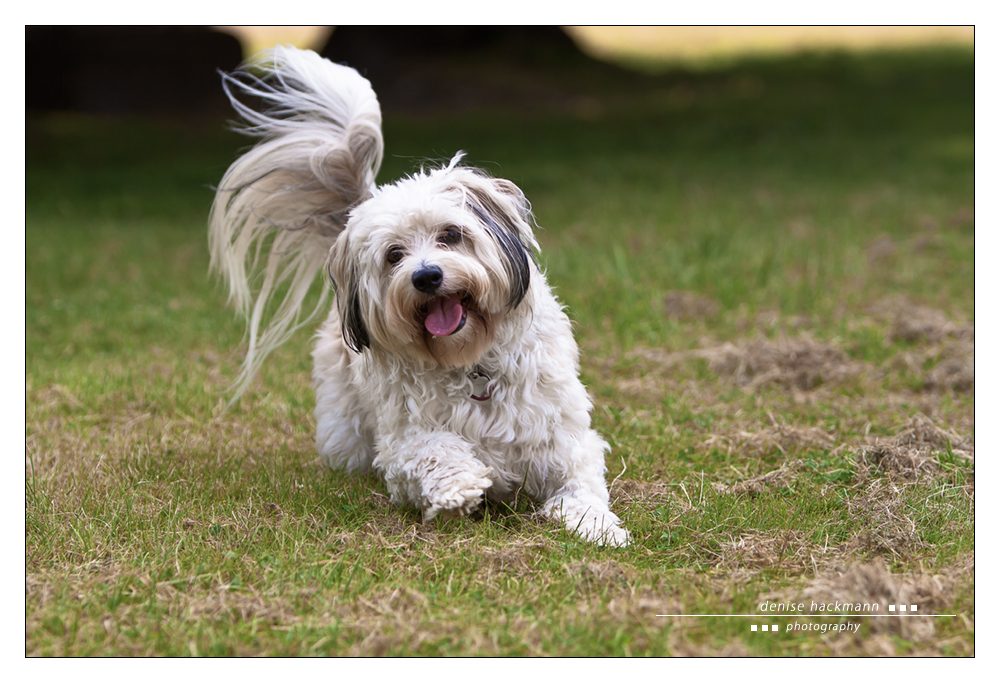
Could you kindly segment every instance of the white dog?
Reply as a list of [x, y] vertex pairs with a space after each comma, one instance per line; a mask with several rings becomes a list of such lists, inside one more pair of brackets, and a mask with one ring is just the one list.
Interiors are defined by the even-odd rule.
[[[313, 353], [318, 452], [328, 466], [354, 473], [374, 469], [383, 475], [393, 503], [421, 508], [425, 522], [439, 515], [465, 515], [484, 499], [511, 500], [519, 489], [541, 504], [541, 511], [589, 540], [608, 545], [627, 545], [630, 536], [610, 509], [604, 469], [607, 444], [590, 426], [591, 403], [579, 378], [578, 352], [568, 319], [536, 263], [532, 216], [524, 194], [512, 183], [460, 165], [461, 152], [446, 165], [378, 188], [374, 183], [383, 152], [380, 106], [369, 82], [352, 69], [329, 62], [312, 52], [277, 46], [261, 66], [261, 78], [246, 69], [224, 77], [227, 94], [259, 143], [231, 166], [223, 178], [212, 209], [209, 237], [213, 268], [228, 280], [231, 299], [248, 318], [249, 348], [237, 394], [242, 392], [268, 353], [311, 318], [300, 313], [310, 285], [325, 262], [336, 292], [336, 302], [318, 333]], [[283, 296], [261, 332], [269, 300], [279, 289]], [[260, 99], [262, 112], [237, 100], [234, 91]], [[250, 274], [262, 277], [256, 297], [250, 291]]]

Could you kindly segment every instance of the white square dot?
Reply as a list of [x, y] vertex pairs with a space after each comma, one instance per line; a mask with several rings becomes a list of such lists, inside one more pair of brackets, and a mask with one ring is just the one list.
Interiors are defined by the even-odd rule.
[[779, 630], [777, 624], [773, 625], [772, 624], [771, 630], [772, 632], [776, 632]]
[[915, 605], [911, 605], [910, 607], [910, 611], [913, 612], [917, 611], [917, 606]]
[[755, 624], [751, 625], [751, 631], [757, 631], [757, 626], [758, 625]]
[[899, 611], [904, 612], [907, 610], [907, 606], [905, 605], [899, 605]]
[[895, 605], [890, 604], [888, 607], [889, 611], [895, 611]]

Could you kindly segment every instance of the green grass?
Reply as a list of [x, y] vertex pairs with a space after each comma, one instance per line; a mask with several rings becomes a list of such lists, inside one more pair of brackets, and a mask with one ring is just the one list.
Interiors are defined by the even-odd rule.
[[[594, 423], [614, 447], [607, 460], [615, 507], [636, 539], [630, 549], [597, 549], [532, 514], [530, 501], [424, 527], [417, 511], [394, 509], [377, 477], [352, 478], [315, 466], [308, 330], [276, 352], [249, 393], [230, 410], [226, 391], [240, 364], [244, 329], [207, 273], [206, 220], [214, 185], [245, 142], [215, 121], [191, 124], [30, 114], [26, 134], [26, 655], [751, 655], [974, 654], [974, 387], [971, 360], [974, 347], [974, 60], [970, 49], [760, 59], [714, 69], [596, 83], [599, 108], [446, 113], [432, 119], [386, 116], [385, 182], [413, 170], [416, 163], [465, 149], [471, 162], [518, 182], [533, 204], [549, 280], [575, 319], [584, 375], [595, 402]], [[771, 617], [780, 634], [751, 633], [748, 618], [673, 618], [657, 614], [756, 614], [761, 601], [877, 596], [921, 601], [921, 614], [957, 614], [957, 618], [861, 619], [858, 633], [785, 632], [785, 625], [821, 618]], [[888, 448], [881, 460], [865, 460], [864, 446]], [[877, 578], [851, 579], [859, 566]]]

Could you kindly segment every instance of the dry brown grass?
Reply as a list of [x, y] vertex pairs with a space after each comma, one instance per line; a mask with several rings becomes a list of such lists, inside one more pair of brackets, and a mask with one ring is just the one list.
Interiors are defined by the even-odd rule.
[[878, 320], [887, 326], [886, 343], [901, 342], [912, 344], [911, 348], [899, 352], [890, 363], [891, 369], [904, 370], [921, 379], [924, 390], [935, 392], [973, 392], [975, 387], [975, 326], [964, 319], [957, 319], [942, 310], [916, 303], [906, 297], [892, 297], [879, 300], [867, 309]]
[[671, 352], [663, 349], [637, 347], [626, 354], [627, 358], [639, 360], [656, 369], [656, 376], [645, 373], [640, 377], [618, 383], [624, 392], [639, 390], [692, 359], [705, 359], [710, 370], [722, 378], [748, 390], [770, 385], [793, 390], [810, 391], [824, 384], [838, 384], [865, 374], [877, 376], [876, 369], [850, 358], [843, 351], [832, 344], [817, 341], [806, 333], [796, 337], [783, 337], [773, 340], [762, 338], [712, 345], [705, 339], [703, 348], [690, 351]]
[[941, 359], [926, 375], [924, 381], [924, 386], [927, 390], [941, 392], [950, 390], [968, 393], [974, 392], [975, 386], [975, 355], [974, 342], [959, 342], [941, 345], [940, 351], [935, 351], [932, 356]]
[[764, 569], [779, 568], [784, 571], [799, 573], [815, 570], [818, 565], [829, 563], [832, 549], [808, 541], [806, 533], [800, 531], [786, 530], [766, 532], [755, 530], [749, 530], [721, 545], [716, 566], [722, 569]]
[[810, 390], [824, 383], [839, 383], [864, 373], [864, 365], [852, 360], [842, 351], [831, 344], [820, 342], [806, 335], [795, 338], [782, 338], [775, 340], [760, 339], [740, 342], [736, 344], [727, 343], [715, 348], [703, 350], [701, 354], [708, 362], [710, 369], [717, 374], [730, 379], [738, 385], [750, 389], [769, 384], [791, 389]]
[[[836, 343], [817, 340], [810, 332], [802, 332], [812, 324], [800, 316], [784, 319], [776, 311], [762, 311], [745, 327], [758, 330], [757, 337], [722, 343], [706, 337], [701, 340], [701, 348], [681, 351], [637, 346], [623, 355], [626, 360], [638, 361], [630, 377], [614, 377], [616, 387], [628, 397], [659, 401], [665, 394], [696, 391], [683, 377], [685, 367], [693, 360], [706, 360], [709, 370], [724, 380], [751, 392], [769, 386], [793, 391], [799, 400], [809, 400], [808, 394], [824, 387], [858, 386], [909, 393], [915, 383], [906, 377], [916, 378], [919, 390], [936, 394], [949, 392], [970, 393], [975, 389], [975, 325], [937, 309], [915, 303], [904, 296], [881, 299], [865, 309], [871, 315], [848, 319], [849, 329], [872, 326], [885, 328], [885, 346], [902, 343], [910, 345], [878, 365], [854, 359]], [[716, 304], [709, 299], [689, 292], [676, 291], [665, 294], [665, 313], [671, 318], [687, 322], [716, 314]], [[772, 339], [762, 335], [775, 331], [779, 334]]]
[[800, 470], [803, 464], [803, 460], [792, 460], [771, 471], [739, 481], [729, 485], [718, 482], [713, 483], [713, 487], [718, 493], [734, 495], [749, 495], [753, 497], [766, 491], [789, 487], [794, 481], [796, 473]]
[[[694, 361], [705, 361], [710, 371], [718, 375], [722, 386], [736, 386], [751, 393], [770, 387], [787, 390], [797, 403], [811, 401], [813, 393], [828, 388], [835, 390], [844, 383], [880, 377], [882, 373], [871, 365], [852, 361], [838, 349], [803, 338], [790, 341], [784, 339], [776, 341], [761, 340], [719, 343], [706, 339], [702, 340], [703, 348], [683, 351], [638, 346], [623, 354], [623, 358], [633, 364], [625, 377], [610, 366], [597, 368], [625, 398], [643, 405], [656, 405], [668, 397], [684, 396], [695, 404], [728, 410], [728, 406], [718, 403], [719, 384], [697, 379]], [[729, 435], [737, 443], [746, 441], [747, 436]], [[778, 440], [794, 437], [775, 435]], [[761, 446], [766, 436], [757, 437]], [[823, 397], [829, 398], [831, 392], [822, 392]], [[748, 435], [758, 431], [751, 428]]]
[[888, 323], [887, 341], [930, 342], [939, 342], [947, 338], [973, 341], [975, 335], [974, 326], [965, 321], [955, 321], [945, 311], [917, 303], [907, 297], [889, 297], [877, 301], [868, 308], [872, 315]]
[[637, 575], [636, 570], [627, 564], [612, 560], [588, 560], [584, 561], [577, 561], [564, 565], [565, 571], [571, 576], [579, 578], [583, 583], [601, 588], [618, 587], [627, 587], [628, 582], [634, 580]]
[[709, 447], [721, 448], [728, 453], [738, 453], [759, 455], [776, 451], [786, 455], [811, 449], [831, 449], [835, 443], [835, 437], [823, 429], [816, 427], [801, 427], [773, 422], [772, 426], [765, 426], [752, 431], [753, 427], [749, 425], [738, 427], [728, 433], [712, 434], [703, 444]]
[[912, 418], [908, 426], [896, 435], [888, 438], [875, 438], [855, 451], [855, 457], [858, 467], [857, 474], [859, 481], [865, 481], [874, 476], [886, 476], [893, 480], [914, 481], [935, 476], [941, 469], [935, 454], [948, 453], [965, 460], [973, 461], [975, 456], [974, 440], [938, 426], [927, 416], [919, 414]]
[[[847, 499], [848, 513], [857, 520], [860, 530], [848, 545], [869, 553], [887, 553], [897, 557], [909, 557], [926, 545], [920, 538], [920, 524], [906, 494], [906, 488], [921, 483], [930, 483], [951, 476], [938, 459], [948, 452], [948, 457], [968, 462], [974, 461], [974, 440], [937, 426], [928, 416], [918, 414], [912, 418], [908, 426], [892, 437], [869, 439], [868, 443], [856, 448], [853, 455], [856, 465], [854, 493]], [[953, 491], [962, 490], [971, 502], [974, 493], [974, 472], [970, 469], [965, 483], [948, 486]]]
[[926, 546], [919, 533], [917, 521], [909, 509], [909, 503], [904, 494], [904, 486], [877, 479], [846, 500], [849, 515], [855, 520], [858, 531], [848, 544], [849, 548], [872, 554], [888, 554], [901, 559], [912, 557], [915, 552]]

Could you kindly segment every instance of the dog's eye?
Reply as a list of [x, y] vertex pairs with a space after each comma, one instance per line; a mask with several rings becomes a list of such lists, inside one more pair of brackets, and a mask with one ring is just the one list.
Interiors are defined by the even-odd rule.
[[386, 259], [389, 264], [395, 264], [399, 262], [403, 258], [404, 254], [402, 249], [398, 247], [392, 247], [387, 253]]
[[438, 242], [445, 244], [458, 244], [462, 239], [462, 234], [457, 228], [449, 227], [442, 231], [438, 236]]

